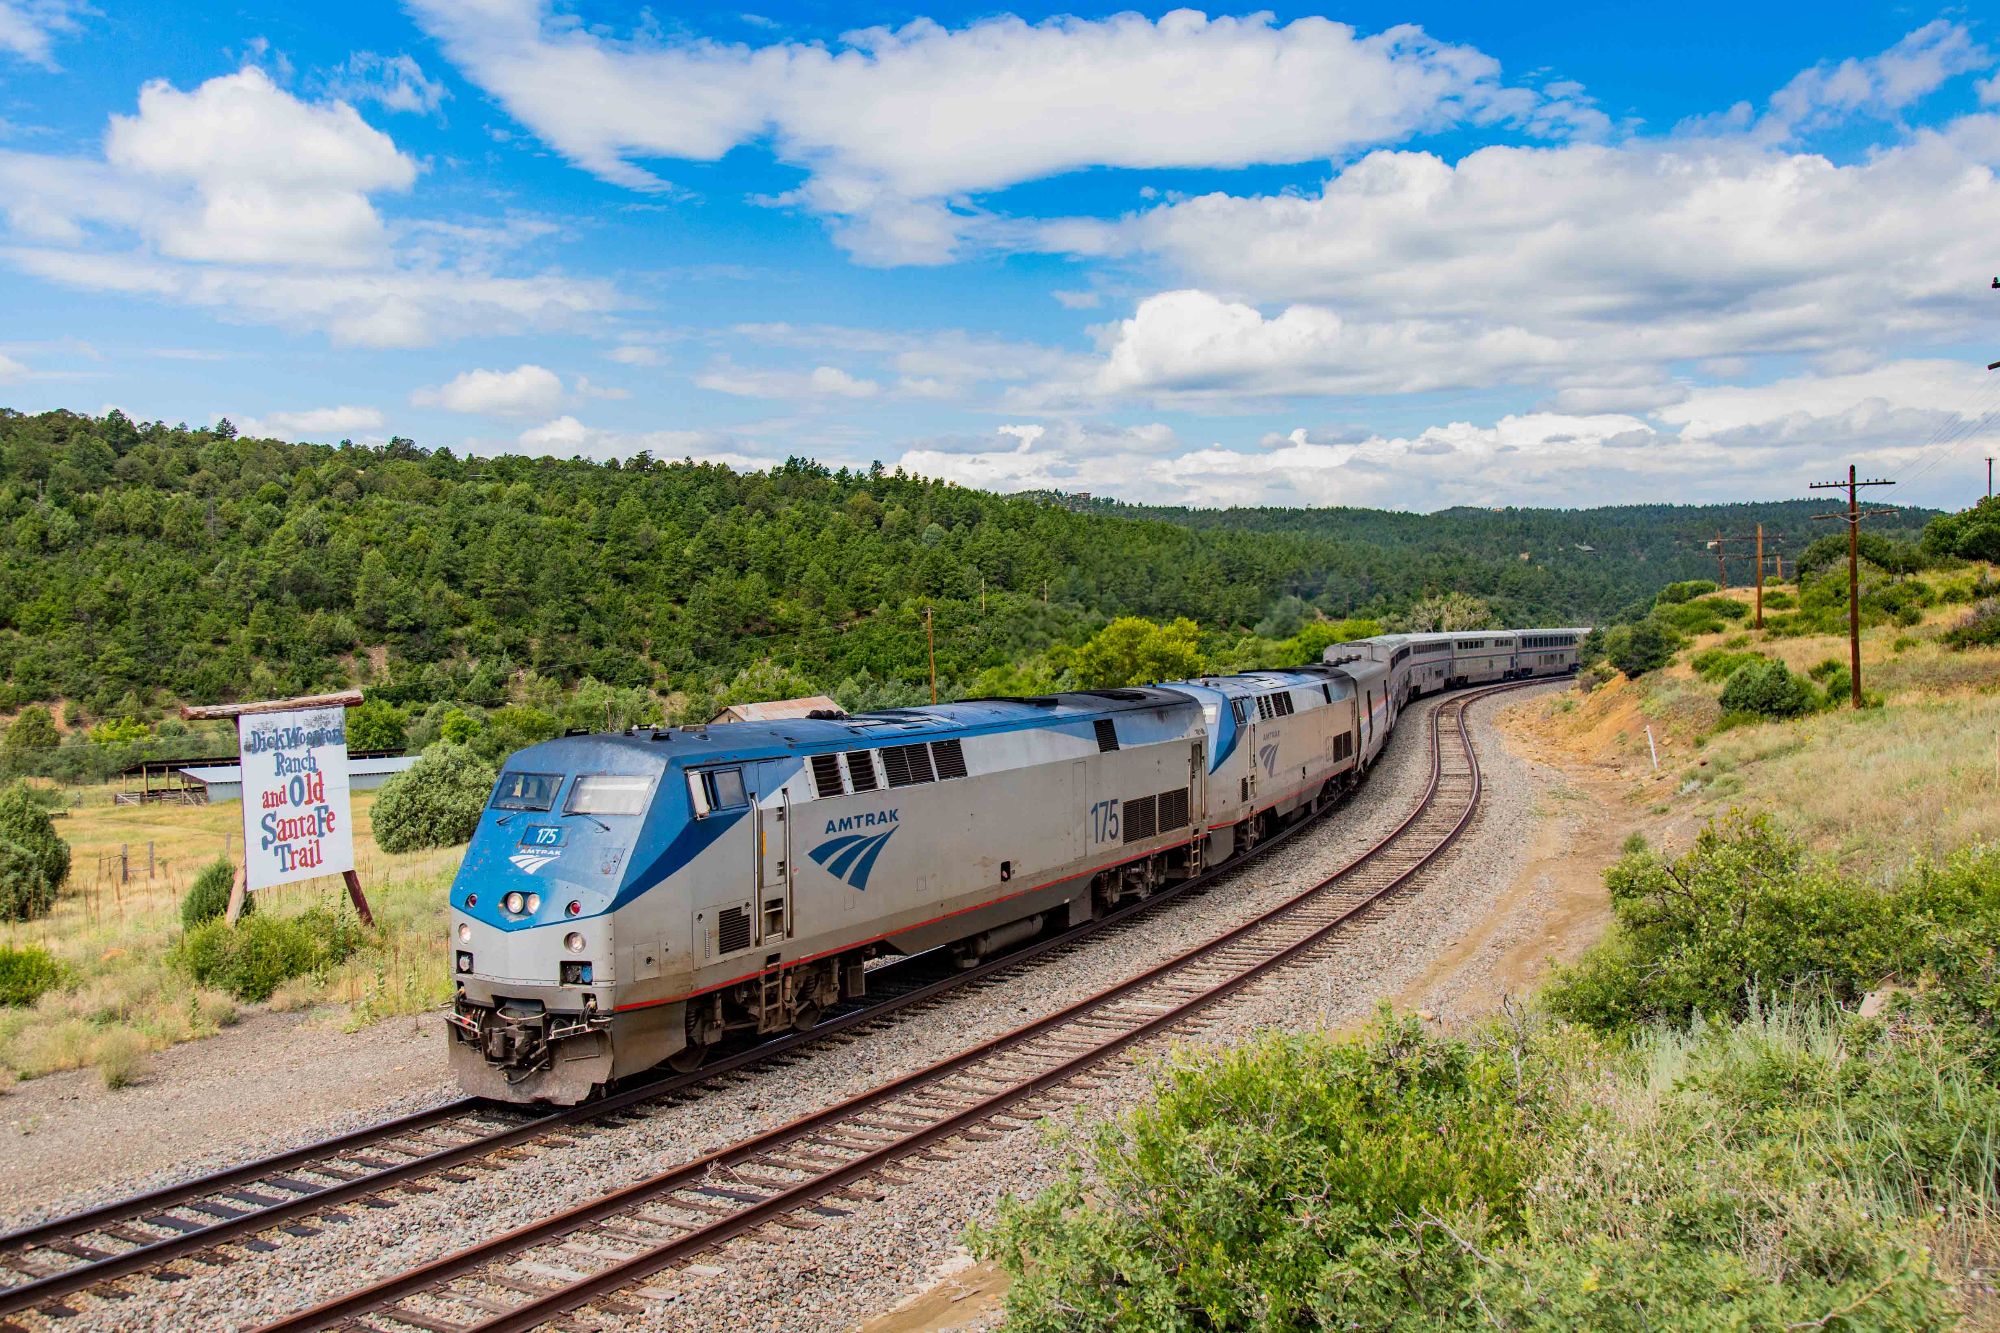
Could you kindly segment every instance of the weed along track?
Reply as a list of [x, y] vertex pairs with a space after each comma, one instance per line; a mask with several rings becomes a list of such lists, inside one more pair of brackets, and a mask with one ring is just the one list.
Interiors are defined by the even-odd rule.
[[1429, 716], [1430, 775], [1422, 799], [1399, 824], [1335, 873], [1232, 930], [1088, 998], [893, 1081], [622, 1189], [271, 1324], [264, 1333], [294, 1333], [331, 1327], [461, 1333], [532, 1329], [589, 1308], [613, 1320], [643, 1314], [626, 1289], [748, 1233], [810, 1230], [888, 1196], [927, 1160], [949, 1160], [958, 1147], [1002, 1136], [1043, 1118], [1101, 1073], [1106, 1059], [1150, 1038], [1198, 1032], [1206, 1010], [1262, 978], [1306, 958], [1369, 907], [1413, 880], [1461, 836], [1478, 810], [1483, 785], [1465, 714], [1473, 703], [1520, 683], [1467, 692], [1441, 702]]
[[[1038, 962], [1065, 958], [1086, 945], [1144, 928], [1144, 919], [1170, 901], [1201, 898], [1235, 871], [1281, 846], [1315, 822], [1304, 818], [1205, 873], [1089, 923], [959, 971], [931, 955], [894, 960], [870, 972], [870, 998], [831, 1014], [815, 1028], [731, 1052], [693, 1073], [649, 1081], [581, 1106], [551, 1111], [475, 1098], [463, 1099], [0, 1236], [0, 1321], [0, 1329], [59, 1325], [89, 1303], [153, 1298], [202, 1272], [238, 1263], [266, 1263], [293, 1238], [312, 1236], [355, 1215], [394, 1209], [400, 1200], [444, 1190], [516, 1163], [519, 1153], [616, 1129], [636, 1116], [683, 1104], [771, 1064], [781, 1068], [807, 1043], [840, 1043], [911, 1021], [951, 996], [979, 990]], [[1001, 1067], [1072, 1077], [1049, 1058], [1064, 1050], [1100, 1059], [1118, 1047], [1082, 1041], [1079, 1034], [1125, 1032], [1135, 1017], [1172, 1008], [1158, 997], [1191, 996], [1257, 947], [1238, 933], [1214, 942], [1205, 959], [1183, 958], [1148, 996], [1114, 1006], [1108, 993], [1013, 1036]], [[1470, 747], [1456, 730], [1419, 806], [1386, 842], [1314, 892], [1322, 911], [1388, 874], [1404, 874], [1416, 864], [1403, 855], [1447, 812], [1471, 809], [1458, 785], [1477, 776], [1469, 767], [1455, 768], [1451, 745]], [[955, 1099], [953, 1088], [997, 1087], [988, 1065], [933, 1093]], [[1442, 702], [1436, 714], [1456, 713], [1483, 691]], [[751, 1207], [752, 1199], [706, 1194], [714, 1206]], [[858, 1126], [845, 1135], [855, 1144], [876, 1140], [881, 1131]], [[1046, 1043], [1029, 1050], [1018, 1042], [1050, 1026]], [[1293, 914], [1300, 925], [1317, 920], [1301, 901]], [[683, 1169], [710, 1171], [714, 1157]], [[1148, 1034], [1133, 1030], [1121, 1045]]]

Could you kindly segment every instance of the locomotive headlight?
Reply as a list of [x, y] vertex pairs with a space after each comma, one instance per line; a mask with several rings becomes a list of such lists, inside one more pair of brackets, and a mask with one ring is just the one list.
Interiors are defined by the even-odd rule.
[[530, 892], [526, 897], [526, 912], [531, 915], [539, 912], [542, 900], [539, 894]]
[[585, 937], [579, 932], [570, 932], [565, 936], [564, 943], [566, 948], [573, 953], [582, 953], [586, 946]]
[[469, 923], [461, 922], [457, 928], [457, 938], [462, 943], [469, 943], [471, 939], [471, 929]]
[[525, 899], [523, 894], [518, 891], [511, 891], [503, 898], [503, 907], [510, 914], [519, 915], [523, 913], [525, 908]]

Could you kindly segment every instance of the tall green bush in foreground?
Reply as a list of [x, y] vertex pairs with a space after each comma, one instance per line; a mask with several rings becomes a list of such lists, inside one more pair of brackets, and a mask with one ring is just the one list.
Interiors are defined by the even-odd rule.
[[411, 768], [391, 778], [382, 788], [373, 810], [373, 835], [383, 851], [394, 853], [460, 844], [470, 839], [498, 774], [469, 747], [444, 740], [429, 747]]
[[1558, 1015], [1608, 1031], [1658, 1019], [1680, 1024], [1697, 1015], [1742, 1016], [1759, 993], [1767, 998], [1808, 991], [1844, 1003], [1889, 980], [1935, 989], [1943, 1002], [1955, 1003], [2000, 1054], [2000, 961], [2000, 848], [1967, 848], [1941, 864], [1918, 864], [1899, 884], [1886, 888], [1855, 882], [1807, 855], [1802, 845], [1763, 817], [1732, 816], [1703, 830], [1690, 850], [1672, 859], [1650, 850], [1628, 855], [1605, 873], [1615, 918], [1613, 931], [1574, 967], [1558, 968], [1543, 998]]
[[220, 919], [211, 919], [186, 932], [173, 960], [198, 983], [217, 988], [245, 1001], [265, 1001], [285, 980], [329, 969], [353, 954], [363, 941], [362, 927], [352, 915], [315, 907], [295, 918], [261, 915], [244, 918], [233, 928]]
[[1182, 1061], [1157, 1076], [1153, 1102], [1095, 1137], [1065, 1181], [1029, 1203], [1010, 1202], [972, 1244], [1012, 1273], [1008, 1327], [1018, 1333], [1094, 1330], [1473, 1330], [1943, 1330], [1957, 1318], [1925, 1242], [1929, 1204], [1943, 1203], [1953, 1217], [1975, 1213], [1992, 1191], [1977, 1181], [1978, 1156], [1897, 1152], [1897, 1133], [1911, 1130], [1940, 1149], [1953, 1129], [2000, 1135], [2000, 1109], [1990, 1091], [1925, 1101], [1942, 1070], [1920, 1042], [1901, 1046], [1857, 1020], [1790, 1009], [1743, 1026], [1660, 1031], [1630, 1050], [1530, 1018], [1445, 1041], [1408, 1022], [1388, 1021], [1360, 1040], [1269, 1036], [1240, 1051]]
[[71, 864], [70, 848], [55, 831], [53, 820], [23, 783], [16, 783], [0, 792], [0, 919], [25, 921], [47, 914], [69, 875]]

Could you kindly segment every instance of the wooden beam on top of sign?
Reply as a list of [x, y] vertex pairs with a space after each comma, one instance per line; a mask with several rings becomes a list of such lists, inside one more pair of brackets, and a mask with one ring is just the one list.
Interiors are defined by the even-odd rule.
[[244, 715], [338, 706], [358, 707], [363, 701], [363, 692], [356, 689], [327, 694], [247, 703], [209, 705], [183, 705], [180, 716], [188, 720], [208, 720], [232, 718]]

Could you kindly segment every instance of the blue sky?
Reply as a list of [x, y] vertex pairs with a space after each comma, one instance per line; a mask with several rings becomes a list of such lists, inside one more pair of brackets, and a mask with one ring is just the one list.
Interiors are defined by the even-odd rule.
[[1185, 504], [1550, 505], [1789, 496], [1850, 461], [1901, 481], [1904, 502], [1964, 504], [2000, 440], [1999, 293], [2000, 39], [1964, 10], [1902, 7], [1357, 5], [1269, 12], [799, 5], [661, 10], [489, 0], [255, 8], [0, 0], [0, 404], [238, 425], [291, 438], [413, 439], [460, 450], [708, 457], [751, 468], [797, 453], [835, 464], [880, 461], [995, 489], [1045, 486]]

